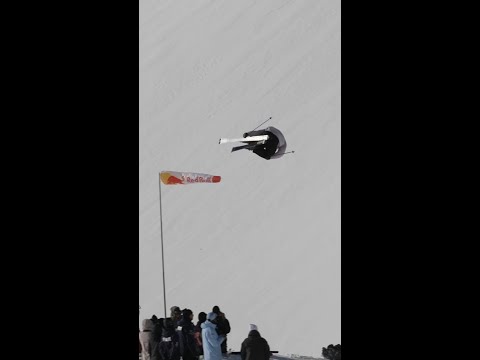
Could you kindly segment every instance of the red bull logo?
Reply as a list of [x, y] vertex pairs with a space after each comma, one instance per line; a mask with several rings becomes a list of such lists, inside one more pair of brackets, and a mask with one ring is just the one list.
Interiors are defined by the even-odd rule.
[[170, 185], [183, 184], [183, 180], [169, 172], [163, 172], [160, 174], [160, 178], [162, 182], [166, 185]]
[[191, 173], [169, 172], [161, 172], [160, 177], [161, 181], [166, 185], [188, 184], [199, 183], [218, 183], [221, 181], [221, 177], [207, 174]]
[[183, 184], [183, 180], [178, 178], [174, 176], [170, 176], [167, 180], [167, 184], [171, 185], [176, 184]]

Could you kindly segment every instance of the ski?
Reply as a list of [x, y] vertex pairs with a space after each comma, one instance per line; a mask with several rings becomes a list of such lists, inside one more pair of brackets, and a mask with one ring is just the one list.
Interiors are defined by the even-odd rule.
[[250, 144], [234, 147], [231, 150], [231, 152], [234, 152], [243, 149], [253, 150], [258, 144], [256, 143], [254, 144]]
[[225, 138], [220, 138], [219, 140], [219, 144], [229, 143], [234, 142], [260, 142], [268, 140], [269, 136], [267, 135], [261, 135], [257, 136], [253, 136], [242, 138], [231, 139]]

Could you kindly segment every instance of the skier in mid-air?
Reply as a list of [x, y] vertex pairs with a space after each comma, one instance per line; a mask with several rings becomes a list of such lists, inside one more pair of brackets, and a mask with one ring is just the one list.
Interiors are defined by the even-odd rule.
[[281, 158], [286, 152], [287, 144], [285, 138], [280, 130], [272, 126], [263, 129], [250, 131], [243, 134], [243, 138], [235, 139], [230, 139], [222, 138], [219, 140], [219, 144], [234, 142], [241, 142], [246, 143], [246, 145], [238, 146], [232, 148], [232, 152], [244, 149], [252, 151], [259, 156], [267, 160]]
[[274, 159], [282, 157], [285, 153], [287, 145], [285, 139], [283, 135], [279, 130], [272, 126], [271, 126], [264, 129], [248, 132], [243, 135], [244, 138], [253, 136], [268, 135], [268, 139], [263, 143], [254, 144], [252, 148], [246, 148], [252, 151], [259, 156], [267, 160]]

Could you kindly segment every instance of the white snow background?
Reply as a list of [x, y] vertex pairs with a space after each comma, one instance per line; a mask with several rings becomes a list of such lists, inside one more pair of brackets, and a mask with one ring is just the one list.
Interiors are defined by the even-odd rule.
[[[164, 315], [159, 196], [159, 172], [163, 170], [207, 173], [223, 177], [220, 183], [162, 187], [163, 233], [165, 260], [167, 311], [173, 305], [194, 310], [196, 324], [199, 311], [209, 312], [217, 304], [230, 321], [233, 330], [228, 336], [228, 347], [237, 352], [248, 333], [250, 323], [256, 324], [261, 334], [278, 353], [320, 357], [322, 347], [341, 342], [341, 293], [340, 289], [341, 217], [341, 112], [341, 13], [339, 0], [140, 0], [139, 57], [139, 117], [139, 203], [140, 319]], [[270, 117], [274, 118], [263, 126], [275, 126], [283, 132], [288, 144], [287, 151], [296, 151], [279, 159], [267, 161], [246, 150], [230, 153], [230, 149], [238, 143], [218, 145], [219, 137], [237, 138]]]

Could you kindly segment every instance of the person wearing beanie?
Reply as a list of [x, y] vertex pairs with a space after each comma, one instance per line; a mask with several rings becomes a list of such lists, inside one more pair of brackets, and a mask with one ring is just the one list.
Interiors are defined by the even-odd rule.
[[194, 331], [193, 316], [193, 312], [189, 309], [184, 309], [182, 312], [182, 317], [178, 324], [177, 332], [179, 340], [179, 348], [180, 354], [183, 360], [196, 360], [197, 356], [195, 344]]
[[224, 336], [226, 340], [222, 343], [221, 348], [223, 354], [227, 353], [227, 335], [231, 330], [229, 321], [226, 318], [224, 313], [220, 311], [219, 307], [218, 306], [214, 306], [212, 310], [216, 315], [217, 313], [217, 330], [218, 334]]
[[218, 334], [216, 321], [217, 315], [213, 312], [207, 313], [207, 320], [201, 324], [202, 332], [202, 341], [204, 356], [204, 360], [222, 360], [221, 344], [225, 339], [225, 337]]
[[194, 339], [195, 337], [197, 355], [203, 355], [202, 335], [201, 337], [202, 331], [201, 324], [205, 322], [207, 314], [204, 312], [200, 312], [198, 315], [198, 321], [195, 327], [194, 334]]
[[258, 330], [250, 330], [247, 338], [242, 342], [240, 356], [241, 354], [241, 360], [268, 360], [271, 355], [270, 348], [267, 341], [263, 338], [261, 336]]
[[177, 323], [182, 317], [180, 308], [177, 306], [172, 306], [170, 310], [171, 319], [174, 320], [174, 324], [177, 325]]

